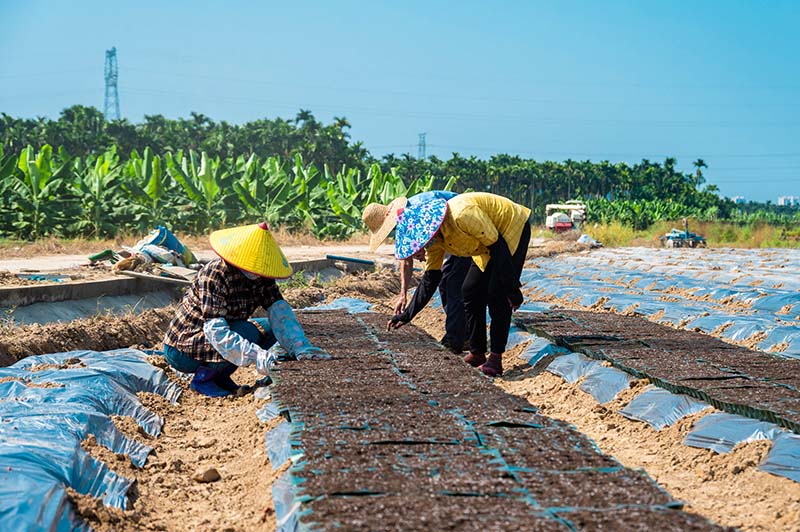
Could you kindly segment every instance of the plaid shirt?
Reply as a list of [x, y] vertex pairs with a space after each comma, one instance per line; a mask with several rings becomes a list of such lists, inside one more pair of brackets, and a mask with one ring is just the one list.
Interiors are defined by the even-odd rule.
[[173, 347], [199, 361], [206, 362], [218, 362], [224, 360], [208, 341], [203, 332], [203, 327], [206, 320], [221, 317], [230, 320], [247, 320], [260, 305], [266, 310], [275, 302], [283, 299], [275, 280], [261, 277], [251, 280], [244, 276], [239, 269], [220, 259], [215, 259], [201, 269], [181, 301], [180, 306], [166, 333], [164, 343]]

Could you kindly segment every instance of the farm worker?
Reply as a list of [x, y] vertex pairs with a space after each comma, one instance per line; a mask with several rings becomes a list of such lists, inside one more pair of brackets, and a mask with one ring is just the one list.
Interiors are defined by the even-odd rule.
[[[290, 358], [303, 359], [330, 358], [327, 353], [311, 345], [291, 308], [283, 298], [275, 280], [289, 277], [293, 270], [264, 222], [212, 232], [209, 239], [211, 247], [219, 257], [206, 264], [198, 273], [181, 301], [175, 317], [170, 324], [164, 340], [165, 358], [178, 371], [195, 374], [189, 387], [199, 393], [214, 397], [229, 395], [239, 387], [230, 377], [238, 367], [255, 363], [257, 372], [265, 376], [276, 361], [276, 352], [267, 350], [277, 341], [287, 352]], [[260, 305], [266, 310], [267, 318], [249, 318]]]
[[[429, 301], [439, 278], [445, 253], [473, 258], [462, 287], [469, 339], [470, 352], [463, 360], [492, 378], [503, 374], [502, 354], [505, 350], [510, 328], [511, 315], [523, 302], [520, 280], [530, 238], [530, 210], [504, 197], [488, 193], [465, 193], [447, 201], [436, 199], [414, 207], [406, 208], [398, 218], [395, 246], [396, 258], [403, 259], [419, 254], [425, 256], [426, 264], [422, 282], [409, 306], [401, 313], [397, 313], [387, 324], [388, 329], [397, 328], [410, 321]], [[486, 317], [487, 306], [491, 317], [490, 334], [490, 351], [487, 358]]]
[[[455, 353], [462, 353], [467, 335], [467, 328], [461, 291], [461, 287], [471, 263], [470, 258], [449, 255], [445, 258], [442, 268], [442, 274], [438, 286], [445, 315], [445, 335], [441, 341], [442, 345]], [[408, 198], [400, 197], [385, 205], [374, 203], [368, 204], [362, 215], [362, 220], [371, 232], [370, 243], [370, 251], [375, 251], [386, 239], [395, 227], [398, 211], [433, 200], [448, 200], [457, 196], [455, 192], [435, 190], [421, 193]], [[407, 294], [412, 276], [413, 264], [413, 256], [399, 261], [401, 286], [400, 295], [394, 309], [395, 315], [403, 312], [407, 305]]]

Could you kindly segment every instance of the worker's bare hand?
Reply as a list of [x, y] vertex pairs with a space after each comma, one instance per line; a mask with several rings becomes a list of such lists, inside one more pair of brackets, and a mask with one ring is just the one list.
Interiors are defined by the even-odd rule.
[[394, 309], [395, 314], [399, 314], [403, 312], [405, 309], [407, 305], [407, 299], [406, 295], [400, 295]]

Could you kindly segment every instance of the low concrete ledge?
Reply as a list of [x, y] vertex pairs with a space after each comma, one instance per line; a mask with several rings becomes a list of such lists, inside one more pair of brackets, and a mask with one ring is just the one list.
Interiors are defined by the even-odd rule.
[[165, 284], [157, 280], [125, 277], [120, 276], [112, 278], [87, 281], [69, 282], [58, 284], [16, 286], [0, 288], [0, 307], [17, 307], [30, 305], [36, 303], [86, 299], [107, 296], [117, 296], [139, 294], [165, 290]]
[[[34, 284], [22, 286], [0, 287], [0, 310], [26, 306], [38, 303], [48, 303], [116, 296], [141, 295], [152, 292], [173, 291], [176, 298], [180, 295], [182, 286], [170, 283], [168, 278], [163, 280], [119, 275], [104, 279], [41, 285]], [[340, 262], [324, 258], [291, 262], [294, 271], [304, 271], [308, 273], [316, 273], [332, 267], [338, 267], [346, 272], [360, 270], [373, 269], [374, 265], [348, 263], [344, 265]]]

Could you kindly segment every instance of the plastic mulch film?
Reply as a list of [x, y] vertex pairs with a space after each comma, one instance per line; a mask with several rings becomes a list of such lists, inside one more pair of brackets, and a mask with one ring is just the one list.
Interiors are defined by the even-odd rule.
[[560, 347], [556, 346], [544, 338], [535, 335], [531, 335], [531, 340], [529, 344], [522, 353], [519, 354], [519, 358], [527, 362], [530, 366], [534, 366], [541, 360], [547, 356], [552, 354], [561, 353], [565, 354], [570, 352]]
[[531, 339], [531, 335], [528, 331], [517, 326], [512, 324], [509, 330], [509, 334], [506, 347], [506, 350], [510, 350], [521, 344], [526, 342]]
[[260, 421], [264, 422], [268, 422], [280, 416], [280, 410], [274, 402], [270, 401], [258, 410], [257, 410], [256, 414]]
[[290, 423], [281, 423], [273, 429], [267, 432], [265, 436], [266, 450], [273, 470], [280, 468], [284, 463], [290, 459], [292, 452], [290, 441], [292, 429]]
[[563, 378], [570, 383], [574, 383], [589, 372], [594, 366], [601, 366], [600, 362], [591, 359], [579, 353], [570, 353], [556, 358], [547, 366], [547, 371]]
[[586, 374], [585, 379], [580, 388], [594, 397], [599, 403], [603, 404], [612, 400], [622, 391], [628, 388], [633, 378], [628, 374], [620, 370], [598, 364], [590, 367]]
[[558, 298], [588, 307], [593, 306], [631, 312], [690, 330], [698, 328], [707, 334], [726, 325], [721, 336], [739, 342], [758, 335], [769, 335], [757, 347], [762, 350], [775, 352], [780, 356], [800, 358], [800, 328], [792, 324], [780, 326], [780, 321], [789, 322], [800, 312], [800, 278], [790, 273], [800, 269], [800, 254], [793, 250], [782, 250], [779, 254], [759, 251], [721, 250], [706, 252], [701, 256], [662, 250], [627, 249], [623, 250], [597, 250], [590, 254], [562, 256], [558, 261], [543, 258], [532, 261], [534, 267], [523, 271], [521, 279], [526, 289], [536, 291], [540, 298]]
[[790, 326], [779, 326], [771, 330], [766, 338], [758, 345], [759, 349], [766, 351], [771, 351], [783, 345], [783, 349], [775, 354], [793, 358], [800, 358], [800, 327]]
[[300, 507], [301, 503], [296, 496], [296, 489], [292, 478], [291, 471], [287, 470], [273, 483], [272, 490], [273, 503], [275, 508], [276, 528], [277, 532], [295, 532], [300, 530], [299, 521]]
[[346, 310], [351, 313], [372, 312], [372, 304], [362, 299], [349, 297], [340, 297], [326, 304], [315, 305], [307, 308], [310, 310]]
[[697, 422], [692, 430], [686, 437], [683, 443], [688, 446], [709, 449], [721, 454], [728, 453], [739, 443], [773, 439], [784, 430], [774, 424], [723, 412], [717, 412], [705, 416]]
[[647, 423], [657, 431], [673, 424], [683, 417], [697, 413], [710, 406], [705, 403], [682, 394], [674, 394], [664, 389], [649, 385], [624, 408], [619, 413], [627, 418]]
[[[154, 436], [159, 434], [164, 420], [142, 406], [135, 394], [139, 391], [157, 393], [172, 401], [176, 401], [181, 391], [162, 371], [147, 362], [147, 355], [139, 351], [127, 349], [102, 353], [85, 351], [30, 357], [0, 371], [0, 377], [8, 379], [0, 385], [0, 461], [0, 529], [53, 530], [81, 530], [89, 528], [75, 516], [65, 490], [68, 486], [80, 493], [102, 499], [106, 505], [124, 509], [128, 505], [127, 493], [132, 481], [117, 474], [83, 450], [80, 443], [92, 433], [100, 444], [119, 454], [127, 454], [135, 465], [142, 467], [152, 449], [123, 435], [112, 422], [110, 415], [132, 416], [145, 431]], [[50, 363], [53, 368], [41, 367]]]
[[759, 469], [776, 475], [791, 479], [796, 482], [800, 482], [800, 435], [794, 434], [787, 432], [783, 432], [775, 437], [773, 445], [769, 453], [764, 461], [759, 467]]

